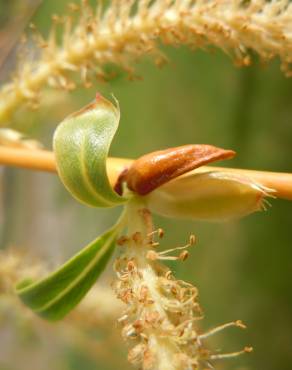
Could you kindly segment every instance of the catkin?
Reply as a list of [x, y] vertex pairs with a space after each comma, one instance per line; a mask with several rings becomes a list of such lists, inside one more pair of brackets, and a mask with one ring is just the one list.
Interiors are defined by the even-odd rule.
[[[256, 52], [262, 60], [266, 61], [279, 56], [282, 70], [287, 76], [291, 76], [292, 46], [292, 3], [288, 0], [275, 0], [271, 1], [257, 0], [196, 0], [129, 0], [111, 1], [108, 7], [103, 10], [99, 1], [96, 12], [89, 6], [86, 0], [83, 0], [81, 6], [70, 4], [71, 13], [63, 17], [53, 17], [53, 26], [46, 41], [37, 33], [35, 37], [40, 56], [34, 60], [30, 58], [21, 58], [21, 62], [12, 81], [4, 85], [0, 92], [0, 122], [7, 123], [18, 106], [24, 102], [37, 107], [40, 91], [45, 85], [70, 91], [76, 87], [75, 74], [79, 75], [84, 86], [89, 87], [96, 78], [103, 80], [110, 78], [106, 73], [104, 67], [108, 64], [114, 64], [125, 70], [131, 78], [135, 78], [134, 63], [141, 57], [146, 55], [152, 57], [157, 65], [163, 64], [166, 58], [158, 47], [160, 43], [175, 45], [185, 44], [193, 48], [205, 48], [209, 46], [215, 46], [231, 56], [237, 65], [242, 66], [251, 64], [250, 50]], [[55, 40], [56, 28], [59, 23], [63, 28], [63, 36], [60, 44]]]

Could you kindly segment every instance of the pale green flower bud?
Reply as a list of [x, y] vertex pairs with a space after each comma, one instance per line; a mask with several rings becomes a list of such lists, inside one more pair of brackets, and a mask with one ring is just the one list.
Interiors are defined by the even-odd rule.
[[242, 175], [238, 175], [226, 172], [216, 171], [201, 173], [193, 173], [178, 178], [162, 186], [150, 193], [147, 197], [148, 206], [153, 212], [167, 217], [191, 219], [211, 221], [220, 221], [243, 217], [251, 213], [264, 209], [266, 204], [269, 204], [265, 198], [272, 195], [274, 190], [265, 187]]

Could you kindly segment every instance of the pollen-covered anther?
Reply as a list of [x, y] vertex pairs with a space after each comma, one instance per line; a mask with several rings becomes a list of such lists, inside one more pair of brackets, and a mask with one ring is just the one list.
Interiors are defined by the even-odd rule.
[[133, 292], [131, 288], [127, 289], [125, 289], [125, 290], [118, 293], [118, 298], [122, 300], [123, 302], [127, 304], [130, 303], [133, 299]]
[[128, 244], [130, 240], [127, 236], [120, 236], [122, 237], [118, 238], [117, 243], [119, 246], [123, 246]]
[[144, 324], [143, 320], [140, 319], [136, 320], [133, 324], [133, 326], [137, 334], [140, 334], [144, 329]]
[[151, 250], [147, 252], [146, 257], [149, 260], [154, 261], [158, 259], [159, 259], [159, 253], [156, 252], [152, 250]]
[[189, 244], [190, 246], [195, 244], [196, 242], [196, 236], [192, 234], [191, 233], [189, 240]]
[[147, 286], [143, 285], [142, 285], [139, 292], [138, 297], [139, 302], [146, 304], [152, 304], [153, 302], [153, 300], [149, 298], [149, 290]]
[[144, 317], [145, 322], [145, 326], [146, 328], [148, 327], [157, 328], [161, 326], [162, 320], [161, 316], [158, 311], [151, 311], [145, 313], [145, 319]]
[[143, 241], [142, 234], [139, 232], [135, 232], [132, 236], [132, 240], [134, 241], [136, 245], [141, 245]]
[[136, 265], [134, 261], [133, 260], [129, 260], [131, 261], [128, 261], [127, 266], [128, 271], [130, 272], [134, 272], [136, 269]]
[[189, 254], [189, 253], [188, 251], [184, 251], [182, 252], [181, 252], [178, 258], [179, 260], [184, 261], [188, 258]]
[[173, 271], [169, 270], [165, 273], [165, 278], [168, 280], [172, 278], [173, 276], [172, 272]]

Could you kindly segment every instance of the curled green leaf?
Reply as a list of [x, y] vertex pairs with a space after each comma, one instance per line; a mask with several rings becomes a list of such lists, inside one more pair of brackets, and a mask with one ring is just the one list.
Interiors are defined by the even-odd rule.
[[127, 199], [117, 194], [112, 188], [108, 179], [106, 167], [106, 162], [110, 145], [118, 127], [120, 115], [120, 109], [97, 93], [95, 101], [65, 119], [57, 128], [54, 135], [53, 144], [58, 173], [63, 183], [69, 192], [79, 201], [93, 207], [112, 207], [124, 203]]
[[56, 271], [38, 282], [34, 283], [28, 280], [19, 283], [16, 288], [17, 293], [21, 300], [36, 313], [44, 318], [52, 321], [61, 319], [75, 307], [85, 295], [97, 279], [105, 267], [114, 249], [116, 239], [119, 227], [115, 226], [96, 239], [67, 262]]

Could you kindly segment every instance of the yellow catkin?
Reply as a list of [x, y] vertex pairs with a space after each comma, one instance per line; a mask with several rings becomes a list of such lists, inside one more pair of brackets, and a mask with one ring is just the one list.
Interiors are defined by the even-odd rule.
[[[103, 9], [99, 5], [96, 12], [83, 0], [80, 7], [71, 3], [69, 15], [61, 18], [54, 16], [52, 30], [47, 40], [42, 39], [38, 33], [36, 38], [41, 56], [35, 61], [28, 57], [21, 58], [21, 62], [12, 82], [3, 86], [0, 92], [0, 122], [6, 122], [21, 103], [26, 102], [34, 106], [38, 103], [39, 91], [44, 85], [70, 90], [76, 88], [72, 76], [78, 72], [85, 87], [89, 87], [93, 78], [108, 78], [103, 68], [108, 63], [115, 64], [127, 71], [134, 78], [133, 62], [145, 55], [152, 56], [157, 65], [164, 63], [165, 58], [159, 49], [158, 43], [174, 45], [184, 44], [194, 48], [204, 48], [209, 45], [218, 47], [231, 56], [237, 65], [243, 66], [251, 64], [249, 50], [255, 51], [261, 59], [267, 61], [277, 56], [281, 61], [281, 68], [289, 77], [291, 73], [290, 66], [292, 59], [292, 3], [288, 0], [265, 1], [261, 0], [211, 0], [207, 1], [177, 0], [135, 0], [111, 1], [108, 7]], [[63, 41], [58, 44], [55, 38], [55, 30], [58, 23], [63, 25]], [[73, 22], [72, 17], [79, 17]]]

